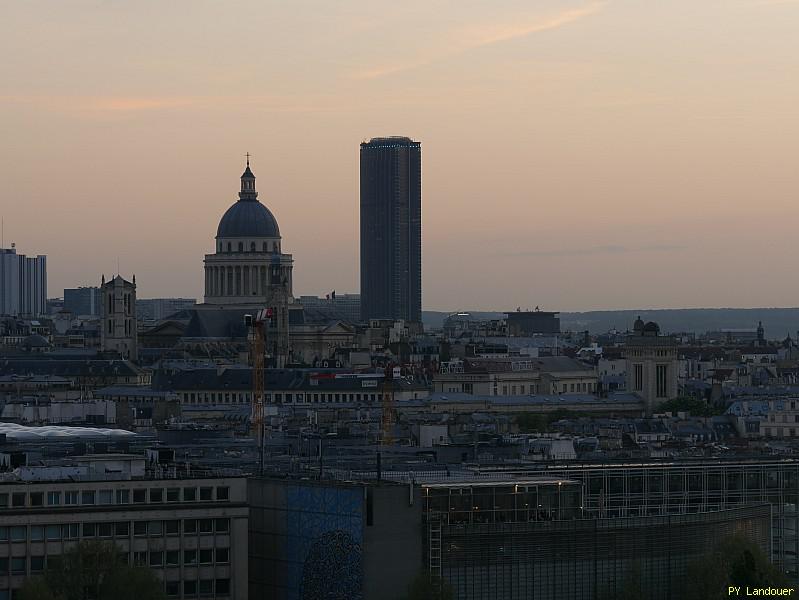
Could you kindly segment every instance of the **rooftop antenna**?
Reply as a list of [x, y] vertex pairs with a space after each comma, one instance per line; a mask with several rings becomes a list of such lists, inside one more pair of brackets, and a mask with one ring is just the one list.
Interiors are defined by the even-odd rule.
[[117, 257], [117, 274], [119, 277], [120, 273], [120, 264], [119, 257]]
[[249, 164], [250, 155], [251, 156], [249, 152], [247, 152], [246, 155], [246, 165], [247, 167], [251, 166]]

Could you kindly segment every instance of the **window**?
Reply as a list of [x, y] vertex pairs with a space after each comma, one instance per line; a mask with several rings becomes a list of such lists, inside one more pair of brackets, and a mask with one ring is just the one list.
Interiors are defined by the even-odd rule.
[[25, 507], [25, 493], [23, 492], [12, 493], [12, 507]]
[[213, 549], [201, 549], [199, 552], [199, 560], [200, 564], [213, 564]]
[[114, 523], [98, 523], [97, 526], [97, 536], [100, 537], [108, 538], [112, 537], [114, 528]]
[[656, 394], [658, 398], [666, 398], [668, 394], [667, 365], [656, 365]]
[[47, 502], [48, 506], [56, 506], [60, 505], [61, 501], [61, 492], [55, 491], [50, 491], [47, 495]]
[[196, 488], [183, 488], [183, 500], [186, 502], [191, 502], [196, 500], [196, 495], [197, 491]]
[[199, 585], [199, 591], [201, 596], [209, 596], [213, 595], [213, 580], [207, 579], [203, 579], [205, 580], [200, 580]]
[[216, 496], [218, 501], [227, 501], [229, 498], [229, 488], [225, 486], [217, 487], [217, 492]]
[[44, 496], [43, 492], [31, 492], [29, 496], [30, 506], [35, 507], [44, 506]]
[[193, 534], [197, 532], [197, 521], [193, 519], [188, 519], [183, 521], [184, 533], [187, 534]]
[[213, 519], [199, 519], [199, 529], [200, 533], [213, 533]]
[[164, 530], [167, 535], [180, 535], [180, 520], [169, 520], [164, 522]]
[[146, 503], [146, 497], [147, 489], [133, 489], [133, 503], [135, 504]]
[[183, 582], [184, 592], [184, 596], [189, 597], [195, 597], [197, 594], [197, 582], [192, 580], [188, 580]]
[[46, 540], [60, 540], [62, 536], [62, 525], [46, 525]]
[[6, 526], [0, 526], [0, 541], [7, 541], [9, 538], [9, 528]]
[[116, 504], [129, 504], [129, 490], [125, 489], [116, 490]]
[[145, 521], [136, 521], [133, 523], [134, 535], [137, 536], [143, 536], [147, 535], [148, 527], [148, 523]]
[[153, 567], [156, 566], [163, 566], [163, 551], [151, 551], [149, 555], [149, 566]]
[[222, 579], [216, 579], [216, 595], [219, 596], [230, 595], [230, 580], [226, 578]]
[[634, 364], [634, 372], [633, 391], [643, 391], [643, 364]]
[[45, 535], [44, 526], [40, 525], [31, 525], [30, 536], [31, 534], [31, 541], [43, 541]]
[[209, 487], [200, 487], [200, 501], [212, 501], [212, 496], [213, 488]]
[[159, 488], [150, 488], [150, 503], [159, 503], [163, 502], [163, 490]]
[[229, 563], [229, 548], [216, 548], [216, 563]]
[[114, 494], [114, 490], [99, 490], [99, 504], [113, 504]]
[[45, 556], [31, 556], [30, 563], [31, 561], [31, 572], [39, 572], [44, 570], [45, 564]]
[[95, 523], [83, 523], [82, 528], [82, 537], [94, 537], [96, 532]]
[[78, 539], [80, 532], [80, 523], [72, 523], [68, 524], [62, 525], [61, 531], [64, 539]]
[[26, 571], [26, 557], [11, 557], [11, 570], [12, 574], [24, 574]]
[[77, 505], [78, 503], [79, 495], [78, 491], [66, 491], [64, 494], [64, 503], [67, 505]]
[[11, 541], [25, 541], [27, 538], [27, 526], [12, 526], [10, 529], [10, 533]]
[[159, 536], [163, 534], [163, 525], [161, 521], [149, 521], [149, 536]]
[[225, 518], [216, 518], [216, 533], [225, 533], [229, 531], [229, 519]]
[[166, 491], [166, 496], [167, 502], [178, 502], [180, 499], [180, 488], [168, 488]]
[[81, 496], [81, 504], [86, 505], [95, 505], [95, 491], [91, 490], [83, 490]]
[[9, 568], [9, 559], [6, 557], [2, 557], [4, 558], [0, 558], [0, 576], [4, 576], [3, 577], [7, 576]]
[[184, 565], [197, 565], [197, 550], [184, 550], [184, 557], [183, 561]]
[[9, 499], [9, 494], [7, 493], [4, 493], [0, 494], [0, 508], [4, 508], [8, 507]]
[[134, 566], [146, 566], [147, 562], [147, 551], [141, 551], [139, 552], [134, 552]]
[[178, 597], [180, 594], [180, 582], [176, 581], [166, 581], [166, 595], [169, 597]]
[[166, 566], [178, 566], [180, 562], [180, 552], [177, 550], [170, 550], [166, 552]]
[[129, 535], [129, 522], [116, 522], [114, 528], [114, 533], [116, 537], [125, 537]]

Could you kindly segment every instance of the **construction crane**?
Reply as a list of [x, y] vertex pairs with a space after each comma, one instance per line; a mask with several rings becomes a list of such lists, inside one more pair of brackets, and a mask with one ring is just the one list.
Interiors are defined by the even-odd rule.
[[392, 445], [394, 441], [393, 436], [393, 428], [395, 420], [395, 402], [393, 377], [394, 373], [394, 367], [392, 363], [388, 363], [385, 367], [383, 380], [381, 386], [382, 409], [381, 414], [381, 428], [382, 432], [381, 441], [381, 445], [386, 446]]
[[273, 310], [270, 308], [260, 310], [256, 315], [245, 315], [245, 325], [249, 327], [250, 359], [252, 370], [252, 382], [253, 386], [251, 404], [251, 433], [258, 443], [260, 459], [260, 475], [264, 472], [265, 435], [264, 416], [265, 380], [264, 362], [265, 350], [266, 325], [271, 321]]

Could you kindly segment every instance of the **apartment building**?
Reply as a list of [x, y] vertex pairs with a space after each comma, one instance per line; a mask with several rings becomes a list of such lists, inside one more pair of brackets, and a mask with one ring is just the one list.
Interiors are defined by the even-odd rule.
[[65, 466], [20, 467], [0, 478], [0, 600], [10, 600], [26, 578], [44, 570], [50, 560], [75, 546], [82, 540], [112, 541], [129, 564], [145, 566], [154, 570], [163, 581], [165, 593], [172, 599], [195, 598], [247, 599], [248, 510], [245, 478], [217, 476], [208, 472], [181, 472], [175, 467], [154, 467], [153, 457], [108, 454], [83, 456], [72, 460]]

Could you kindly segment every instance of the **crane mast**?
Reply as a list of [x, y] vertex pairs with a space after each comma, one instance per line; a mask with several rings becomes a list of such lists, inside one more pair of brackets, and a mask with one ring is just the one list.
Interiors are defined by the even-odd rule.
[[265, 435], [264, 414], [265, 384], [265, 346], [266, 326], [272, 319], [272, 309], [262, 309], [255, 315], [245, 315], [245, 323], [250, 329], [249, 339], [250, 343], [250, 359], [252, 370], [251, 426], [251, 434], [257, 441], [260, 460], [260, 475], [264, 472]]
[[395, 420], [395, 403], [393, 377], [393, 363], [388, 363], [385, 368], [384, 377], [381, 387], [381, 397], [382, 401], [381, 412], [381, 429], [382, 433], [381, 440], [381, 445], [386, 446], [392, 445], [394, 441], [393, 436], [393, 427]]

